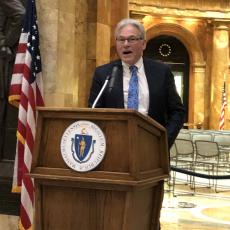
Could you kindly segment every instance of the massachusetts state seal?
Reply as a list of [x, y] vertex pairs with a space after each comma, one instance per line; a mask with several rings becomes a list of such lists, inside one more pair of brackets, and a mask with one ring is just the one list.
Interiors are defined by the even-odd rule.
[[101, 129], [95, 124], [89, 121], [81, 120], [83, 121], [78, 121], [70, 125], [65, 131], [62, 136], [61, 141], [61, 152], [63, 159], [68, 166], [74, 170], [80, 172], [84, 172], [89, 171], [93, 169], [101, 162], [104, 157], [106, 148], [106, 142], [105, 137]]

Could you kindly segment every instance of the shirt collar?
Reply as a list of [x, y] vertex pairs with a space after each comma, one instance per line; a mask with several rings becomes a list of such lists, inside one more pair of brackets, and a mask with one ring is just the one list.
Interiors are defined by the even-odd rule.
[[[134, 65], [138, 68], [138, 73], [143, 64], [143, 58], [141, 57]], [[122, 61], [122, 65], [125, 71], [129, 71], [129, 69], [130, 65]]]

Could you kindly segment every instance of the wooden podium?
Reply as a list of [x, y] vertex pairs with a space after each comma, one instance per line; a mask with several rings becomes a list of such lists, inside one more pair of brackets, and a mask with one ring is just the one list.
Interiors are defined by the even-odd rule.
[[[65, 108], [45, 108], [38, 108], [38, 119], [32, 167], [30, 176], [34, 178], [35, 184], [35, 230], [154, 230], [158, 230], [158, 225], [163, 194], [163, 180], [169, 176], [169, 163], [165, 129], [152, 119], [144, 116], [136, 111], [120, 109], [87, 109]], [[61, 138], [66, 128], [73, 123], [80, 120], [91, 121], [101, 128], [106, 138], [106, 153], [104, 158], [97, 168], [89, 172], [79, 173], [69, 168], [62, 158], [60, 148]]]

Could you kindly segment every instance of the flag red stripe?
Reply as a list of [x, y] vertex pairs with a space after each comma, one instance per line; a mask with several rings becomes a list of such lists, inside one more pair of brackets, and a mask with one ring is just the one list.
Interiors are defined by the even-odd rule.
[[44, 106], [44, 103], [43, 98], [39, 89], [37, 85], [36, 86], [36, 105], [39, 106]]
[[25, 53], [27, 49], [27, 44], [25, 43], [19, 43], [19, 45], [17, 49], [17, 53]]
[[23, 73], [23, 77], [29, 82], [31, 72], [30, 68], [26, 65], [24, 65]]
[[18, 121], [18, 131], [23, 138], [25, 137], [26, 133], [26, 128], [20, 119]]
[[26, 142], [30, 150], [30, 152], [33, 152], [34, 139], [32, 133], [30, 126], [27, 124], [26, 131], [27, 131], [26, 136]]
[[23, 92], [22, 90], [20, 100], [20, 104], [23, 108], [26, 112], [27, 111], [28, 105], [28, 97], [24, 94], [24, 90]]
[[33, 117], [35, 118], [36, 117], [36, 113], [35, 112], [36, 106], [35, 102], [36, 102], [34, 95], [34, 92], [32, 87], [29, 87], [29, 89], [28, 96], [30, 105], [33, 110]]
[[20, 73], [20, 75], [23, 71], [25, 64], [20, 64], [22, 63], [18, 64], [15, 64], [13, 70], [13, 74]]
[[27, 212], [24, 208], [22, 204], [21, 206], [20, 211], [20, 216], [22, 225], [24, 228], [25, 229], [29, 229], [31, 225], [30, 219], [29, 218], [27, 214]]
[[12, 85], [10, 88], [9, 95], [14, 96], [20, 95], [21, 91], [21, 85], [19, 84], [14, 84], [16, 85]]
[[27, 175], [26, 175], [23, 181], [25, 187], [29, 196], [30, 196], [30, 201], [31, 199], [32, 204], [34, 204], [34, 188], [31, 178]]

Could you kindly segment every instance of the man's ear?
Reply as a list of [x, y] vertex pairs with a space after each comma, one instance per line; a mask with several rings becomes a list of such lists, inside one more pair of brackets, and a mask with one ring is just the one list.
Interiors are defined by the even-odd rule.
[[143, 40], [143, 50], [147, 49], [146, 48], [147, 42], [146, 40]]

